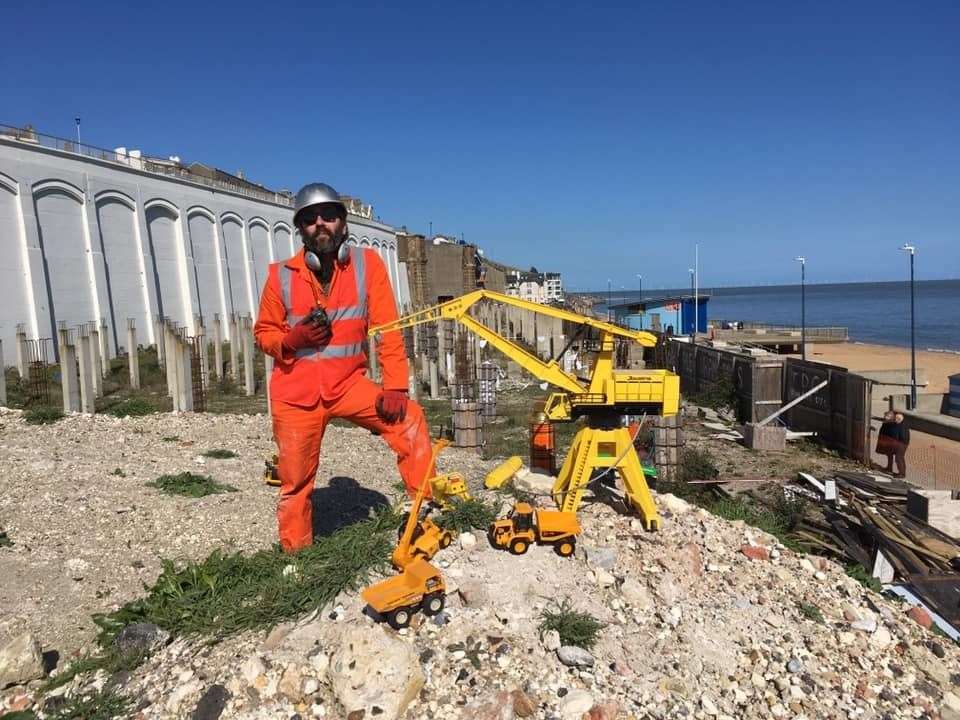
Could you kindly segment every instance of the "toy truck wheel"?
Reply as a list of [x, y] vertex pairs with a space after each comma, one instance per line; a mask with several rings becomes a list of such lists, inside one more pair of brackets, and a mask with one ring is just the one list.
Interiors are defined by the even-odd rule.
[[441, 536], [439, 540], [439, 547], [442, 549], [448, 548], [452, 541], [452, 534], [444, 532]]
[[554, 545], [555, 552], [562, 557], [568, 557], [574, 554], [575, 550], [575, 540], [561, 540]]
[[521, 555], [526, 553], [529, 547], [529, 545], [527, 541], [523, 539], [516, 539], [511, 542], [510, 547], [510, 552], [515, 555]]
[[[398, 541], [402, 538], [409, 515], [409, 511], [403, 514], [397, 533]], [[414, 542], [422, 535], [423, 531], [422, 527], [418, 524], [414, 529], [410, 542]]]
[[393, 629], [398, 630], [408, 627], [412, 617], [412, 610], [408, 607], [399, 607], [388, 613], [387, 618], [387, 622]]
[[435, 592], [427, 595], [423, 598], [422, 605], [422, 609], [425, 615], [430, 616], [434, 616], [441, 612], [445, 606], [445, 595], [441, 592]]

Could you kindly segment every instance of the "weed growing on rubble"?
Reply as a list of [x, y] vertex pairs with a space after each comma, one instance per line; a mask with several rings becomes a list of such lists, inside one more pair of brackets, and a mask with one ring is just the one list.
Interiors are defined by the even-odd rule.
[[473, 499], [462, 501], [454, 500], [452, 509], [446, 511], [439, 515], [436, 523], [442, 528], [458, 532], [466, 532], [473, 529], [487, 530], [490, 525], [496, 517], [498, 508], [479, 499]]
[[218, 448], [207, 450], [200, 454], [205, 457], [215, 459], [228, 459], [238, 457], [237, 453], [231, 450]]
[[714, 480], [719, 477], [719, 471], [712, 456], [708, 451], [694, 447], [689, 446], [680, 451], [679, 466], [679, 481], [684, 483], [692, 481]]
[[865, 587], [879, 594], [882, 590], [882, 583], [876, 578], [862, 565], [858, 563], [846, 567], [846, 575], [857, 581]]
[[139, 397], [132, 397], [107, 407], [102, 412], [117, 417], [124, 417], [129, 416], [133, 417], [149, 415], [159, 411], [159, 408], [147, 398]]
[[555, 610], [545, 609], [541, 615], [540, 634], [553, 630], [557, 631], [562, 645], [570, 645], [579, 647], [589, 650], [595, 643], [604, 624], [589, 614], [575, 611], [568, 599], [564, 599]]
[[825, 624], [826, 621], [822, 613], [818, 607], [812, 604], [801, 601], [797, 601], [797, 607], [803, 616], [810, 620], [820, 624]]
[[42, 405], [30, 407], [24, 412], [23, 417], [26, 423], [36, 425], [53, 423], [63, 418], [63, 413], [61, 409], [51, 406]]
[[348, 526], [294, 554], [284, 553], [278, 546], [247, 556], [238, 553], [227, 555], [218, 549], [201, 562], [179, 565], [165, 559], [161, 574], [145, 597], [128, 603], [115, 612], [93, 616], [101, 630], [97, 638], [102, 647], [109, 647], [115, 636], [123, 627], [135, 622], [152, 622], [177, 636], [202, 635], [218, 640], [244, 630], [268, 628], [326, 605], [342, 591], [358, 587], [373, 571], [386, 567], [393, 545], [398, 519], [393, 510], [383, 509], [370, 519]]
[[13, 542], [9, 537], [6, 531], [0, 530], [0, 547], [9, 547], [13, 546]]
[[238, 492], [236, 487], [214, 481], [211, 477], [198, 475], [188, 472], [184, 472], [176, 475], [164, 475], [152, 481], [146, 483], [147, 486], [155, 488], [168, 495], [179, 495], [187, 497], [197, 498], [213, 494], [221, 494], [229, 492]]
[[50, 716], [51, 720], [111, 720], [117, 717], [128, 717], [132, 702], [130, 698], [118, 693], [114, 690], [105, 688], [96, 694], [84, 697], [74, 698]]

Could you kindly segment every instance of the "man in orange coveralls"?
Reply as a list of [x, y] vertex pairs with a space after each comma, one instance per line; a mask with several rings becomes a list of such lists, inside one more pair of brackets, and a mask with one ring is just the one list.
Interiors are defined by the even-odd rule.
[[408, 369], [402, 334], [398, 331], [384, 333], [376, 347], [384, 381], [382, 388], [365, 376], [366, 356], [362, 347], [369, 326], [396, 320], [397, 312], [389, 277], [380, 256], [373, 250], [347, 246], [347, 211], [337, 192], [327, 184], [313, 183], [303, 187], [295, 198], [294, 221], [305, 246], [294, 257], [270, 265], [254, 330], [257, 345], [276, 360], [270, 382], [273, 429], [279, 452], [278, 473], [281, 485], [277, 516], [281, 546], [290, 553], [313, 543], [311, 498], [324, 431], [331, 418], [344, 418], [381, 435], [397, 455], [398, 468], [409, 494], [413, 495], [426, 476], [431, 461], [431, 443], [422, 407], [408, 399]]

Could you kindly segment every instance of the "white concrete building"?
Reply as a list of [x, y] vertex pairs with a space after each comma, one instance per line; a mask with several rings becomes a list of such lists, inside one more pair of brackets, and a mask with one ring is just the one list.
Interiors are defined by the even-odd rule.
[[[16, 325], [23, 324], [30, 339], [53, 338], [60, 322], [71, 328], [83, 323], [105, 321], [110, 329], [110, 354], [124, 347], [126, 318], [134, 318], [141, 343], [153, 344], [153, 319], [162, 314], [194, 332], [197, 315], [210, 327], [214, 313], [224, 317], [232, 312], [255, 317], [269, 262], [292, 256], [301, 247], [292, 224], [291, 197], [216, 170], [212, 176], [193, 173], [177, 160], [154, 161], [133, 150], [103, 150], [0, 125], [0, 334], [7, 364], [12, 363]], [[409, 305], [409, 290], [397, 258], [396, 230], [373, 219], [370, 206], [351, 199], [350, 243], [375, 249], [384, 259], [401, 307]]]

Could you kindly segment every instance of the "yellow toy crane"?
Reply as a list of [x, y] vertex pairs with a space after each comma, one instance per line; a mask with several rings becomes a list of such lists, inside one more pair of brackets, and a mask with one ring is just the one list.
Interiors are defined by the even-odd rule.
[[[547, 419], [553, 422], [569, 422], [585, 416], [587, 423], [576, 435], [553, 488], [553, 495], [561, 512], [576, 513], [584, 490], [595, 470], [615, 469], [623, 480], [629, 502], [635, 507], [648, 531], [659, 529], [660, 521], [628, 430], [621, 422], [622, 415], [656, 414], [667, 416], [676, 414], [679, 401], [679, 376], [666, 370], [618, 370], [614, 368], [615, 338], [620, 337], [650, 348], [656, 344], [656, 337], [650, 333], [632, 330], [560, 309], [485, 290], [479, 290], [403, 317], [393, 322], [370, 328], [369, 336], [443, 319], [455, 320], [539, 379], [559, 389], [548, 396], [544, 410]], [[581, 332], [591, 327], [599, 332], [599, 348], [588, 378], [583, 380], [561, 368], [556, 359], [545, 361], [490, 329], [468, 313], [483, 300], [504, 304], [581, 325]]]

